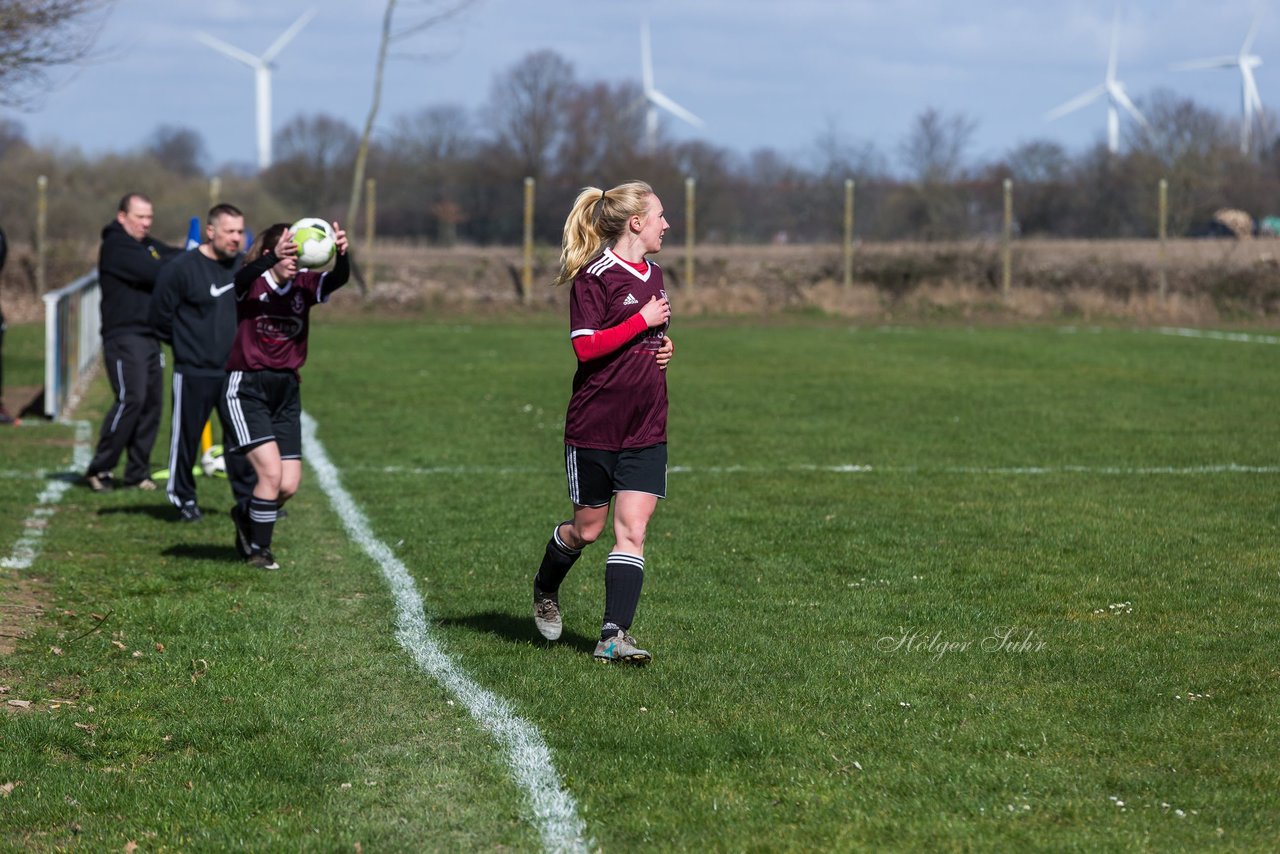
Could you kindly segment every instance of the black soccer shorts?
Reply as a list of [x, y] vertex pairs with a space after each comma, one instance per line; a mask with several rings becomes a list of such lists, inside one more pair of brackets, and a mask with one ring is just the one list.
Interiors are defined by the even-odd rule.
[[271, 440], [277, 444], [282, 459], [301, 459], [301, 405], [298, 379], [292, 371], [260, 370], [256, 371], [233, 371], [228, 374], [225, 395], [235, 442], [227, 449], [236, 453], [244, 453]]
[[662, 499], [666, 498], [667, 445], [663, 443], [639, 449], [625, 449], [615, 452], [565, 445], [565, 461], [569, 498], [576, 506], [599, 507], [608, 505], [615, 493], [629, 491], [650, 494]]

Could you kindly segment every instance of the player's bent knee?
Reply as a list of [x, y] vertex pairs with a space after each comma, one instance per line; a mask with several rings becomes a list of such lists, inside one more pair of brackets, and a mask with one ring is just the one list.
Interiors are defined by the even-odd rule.
[[578, 548], [583, 548], [597, 541], [603, 531], [603, 526], [593, 526], [589, 528], [576, 528], [575, 532], [581, 544]]

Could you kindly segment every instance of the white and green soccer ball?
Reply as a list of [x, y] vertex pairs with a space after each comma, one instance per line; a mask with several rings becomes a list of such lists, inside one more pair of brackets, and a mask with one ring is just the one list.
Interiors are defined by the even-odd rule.
[[331, 261], [336, 253], [336, 236], [330, 224], [321, 218], [308, 217], [299, 220], [292, 225], [291, 230], [298, 248], [297, 262], [300, 267], [311, 268], [323, 267]]
[[208, 477], [226, 477], [226, 464], [223, 445], [215, 444], [205, 451], [200, 460], [200, 467], [204, 475]]

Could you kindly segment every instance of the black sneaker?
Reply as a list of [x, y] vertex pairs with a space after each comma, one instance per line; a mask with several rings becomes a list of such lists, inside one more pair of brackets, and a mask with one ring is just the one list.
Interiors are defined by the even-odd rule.
[[281, 568], [275, 560], [269, 548], [263, 548], [254, 551], [248, 556], [247, 561], [250, 565], [265, 570], [277, 570]]
[[85, 482], [92, 491], [100, 493], [112, 491], [115, 485], [113, 474], [110, 472], [86, 473]]
[[198, 506], [194, 501], [189, 501], [180, 506], [180, 521], [185, 522], [198, 522], [204, 517]]
[[234, 524], [236, 536], [235, 545], [238, 556], [243, 559], [248, 559], [252, 553], [252, 547], [248, 527], [244, 518], [242, 509], [239, 504], [232, 506], [229, 512]]

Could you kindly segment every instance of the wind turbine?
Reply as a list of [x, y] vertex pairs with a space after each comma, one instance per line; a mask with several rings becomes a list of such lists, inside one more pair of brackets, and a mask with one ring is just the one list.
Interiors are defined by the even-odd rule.
[[256, 56], [203, 32], [196, 32], [196, 38], [208, 46], [254, 69], [256, 86], [256, 121], [258, 161], [260, 170], [271, 166], [271, 73], [274, 67], [273, 60], [309, 21], [316, 13], [316, 9], [312, 8], [305, 12], [267, 48], [261, 56]]
[[1241, 150], [1242, 154], [1248, 154], [1251, 144], [1251, 133], [1254, 125], [1261, 116], [1263, 108], [1253, 71], [1262, 64], [1262, 59], [1250, 51], [1261, 20], [1261, 11], [1259, 11], [1237, 55], [1190, 61], [1174, 65], [1172, 70], [1192, 70], [1238, 68], [1242, 79], [1242, 105]]
[[1105, 95], [1108, 102], [1108, 150], [1114, 154], [1119, 152], [1119, 110], [1123, 109], [1146, 130], [1151, 131], [1149, 123], [1139, 111], [1127, 94], [1122, 83], [1116, 79], [1116, 71], [1118, 48], [1119, 18], [1118, 12], [1113, 23], [1110, 53], [1104, 82], [1092, 88], [1048, 112], [1045, 119], [1051, 121], [1083, 107]]
[[656, 146], [658, 123], [658, 109], [660, 108], [696, 127], [704, 126], [704, 121], [654, 87], [649, 23], [646, 18], [642, 23], [641, 39], [642, 53], [642, 75], [643, 97], [647, 103], [645, 127], [646, 131], [646, 144], [649, 152], [654, 153]]

